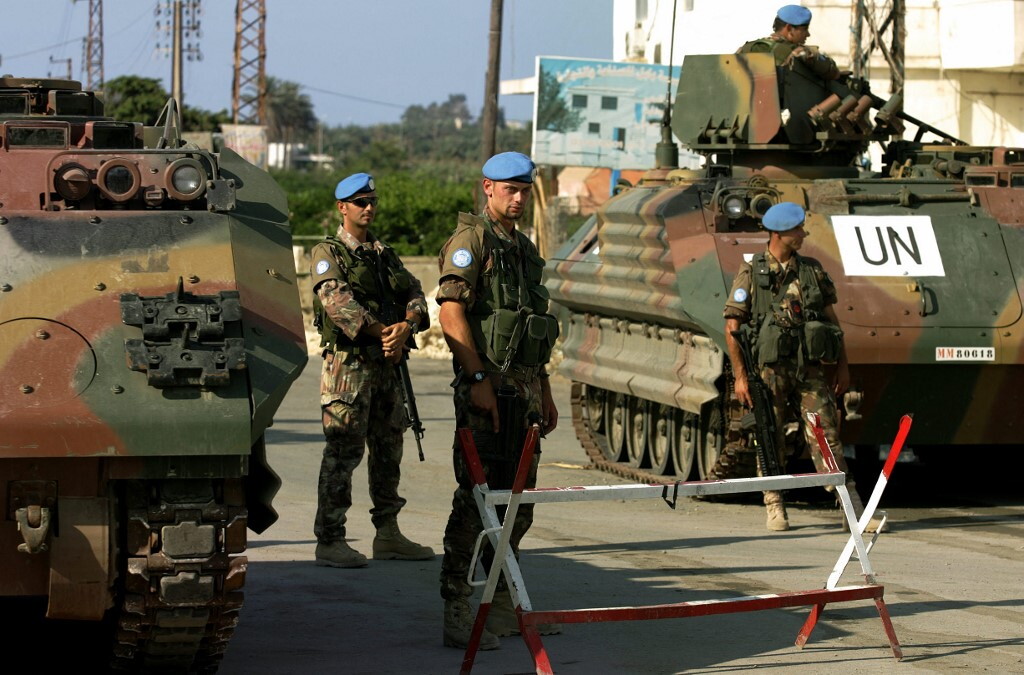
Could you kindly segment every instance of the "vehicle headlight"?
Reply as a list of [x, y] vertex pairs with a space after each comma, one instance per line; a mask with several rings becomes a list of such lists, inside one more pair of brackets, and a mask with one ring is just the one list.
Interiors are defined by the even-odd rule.
[[200, 162], [191, 158], [180, 158], [171, 163], [166, 170], [167, 182], [167, 190], [171, 197], [180, 201], [189, 201], [197, 198], [205, 191], [207, 175], [205, 170]]
[[68, 201], [79, 201], [85, 198], [92, 188], [92, 183], [86, 170], [82, 166], [75, 164], [69, 164], [58, 170], [54, 180], [54, 187], [57, 193], [64, 199]]
[[728, 218], [734, 220], [743, 216], [747, 208], [746, 200], [742, 197], [734, 195], [726, 198], [723, 204], [724, 211]]
[[140, 188], [141, 182], [140, 174], [135, 164], [126, 159], [116, 158], [103, 163], [98, 172], [97, 183], [102, 193], [110, 200], [116, 202], [125, 202], [132, 198]]
[[775, 202], [768, 194], [761, 194], [754, 197], [751, 202], [751, 210], [757, 218], [762, 218], [769, 208], [773, 206]]

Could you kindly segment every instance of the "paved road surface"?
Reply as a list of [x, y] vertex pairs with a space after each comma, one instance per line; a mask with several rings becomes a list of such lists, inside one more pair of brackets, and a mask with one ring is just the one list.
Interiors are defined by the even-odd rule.
[[[815, 674], [826, 668], [839, 673], [979, 671], [1024, 672], [1024, 502], [1019, 473], [983, 486], [972, 472], [962, 478], [899, 465], [885, 502], [898, 526], [882, 538], [872, 557], [907, 658], [896, 666], [870, 601], [831, 606], [803, 652], [791, 646], [806, 610], [796, 609], [689, 619], [567, 626], [562, 635], [544, 639], [558, 673], [632, 673], [727, 672], [760, 667]], [[440, 555], [428, 562], [372, 561], [367, 569], [344, 570], [314, 566], [312, 525], [322, 442], [317, 406], [318, 359], [314, 358], [285, 402], [268, 437], [271, 461], [285, 483], [275, 503], [282, 519], [263, 536], [251, 535], [246, 605], [221, 672], [230, 675], [270, 673], [452, 673], [458, 670], [463, 653], [441, 645]], [[537, 506], [534, 526], [524, 543], [523, 570], [536, 609], [637, 605], [820, 588], [844, 543], [837, 512], [816, 499], [791, 509], [792, 531], [772, 534], [763, 529], [763, 506], [684, 501], [673, 511], [657, 500]], [[411, 367], [426, 428], [426, 463], [416, 462], [415, 447], [407, 437], [402, 493], [410, 501], [399, 519], [406, 534], [440, 552], [452, 491], [450, 365], [416, 358]], [[540, 481], [545, 485], [588, 485], [622, 482], [611, 476], [588, 469], [569, 422], [568, 383], [556, 377], [554, 381], [563, 423], [544, 444]], [[523, 673], [532, 671], [529, 655], [519, 638], [505, 638], [501, 649], [478, 655], [476, 673]], [[352, 545], [369, 555], [372, 537], [364, 462], [357, 473], [348, 530]], [[861, 580], [851, 571], [843, 581], [852, 584]], [[972, 468], [996, 464], [978, 459]]]

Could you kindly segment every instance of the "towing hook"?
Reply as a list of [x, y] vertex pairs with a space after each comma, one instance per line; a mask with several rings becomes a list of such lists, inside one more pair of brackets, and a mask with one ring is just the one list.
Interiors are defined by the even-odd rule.
[[49, 534], [51, 518], [51, 508], [37, 505], [31, 505], [17, 509], [16, 514], [17, 526], [25, 541], [17, 547], [17, 551], [29, 554], [34, 554], [47, 551], [48, 547], [47, 539]]

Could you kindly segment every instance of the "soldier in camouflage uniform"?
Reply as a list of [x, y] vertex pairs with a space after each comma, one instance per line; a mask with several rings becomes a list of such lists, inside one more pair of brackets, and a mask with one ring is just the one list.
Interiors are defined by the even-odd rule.
[[374, 559], [423, 560], [434, 558], [434, 550], [407, 540], [398, 529], [397, 515], [406, 502], [398, 493], [404, 431], [407, 426], [399, 377], [394, 366], [401, 361], [413, 335], [429, 321], [421, 283], [407, 271], [394, 251], [378, 240], [368, 229], [376, 214], [377, 197], [372, 176], [359, 172], [339, 182], [334, 195], [343, 220], [335, 236], [317, 245], [311, 252], [311, 269], [317, 325], [321, 332], [324, 363], [321, 384], [321, 408], [326, 441], [318, 485], [318, 506], [314, 529], [317, 540], [316, 565], [339, 567], [366, 567], [367, 557], [350, 547], [345, 539], [346, 514], [351, 504], [352, 474], [369, 446], [368, 466], [372, 522], [377, 531], [372, 545]]
[[[548, 294], [541, 281], [544, 262], [533, 243], [516, 228], [532, 192], [534, 163], [522, 153], [506, 152], [494, 156], [483, 165], [483, 190], [488, 200], [482, 215], [459, 214], [459, 226], [439, 253], [440, 285], [437, 295], [443, 332], [453, 353], [456, 376], [453, 383], [456, 427], [472, 429], [490, 488], [510, 489], [531, 413], [539, 414], [542, 434], [552, 431], [558, 420], [545, 367], [558, 332], [558, 324], [548, 313]], [[440, 593], [445, 600], [443, 641], [446, 646], [465, 648], [473, 625], [473, 612], [469, 602], [474, 590], [466, 581], [474, 543], [482, 525], [472, 493], [473, 483], [456, 439], [453, 462], [458, 486], [454, 494], [452, 511], [445, 531]], [[480, 644], [480, 650], [499, 647], [498, 635], [511, 635], [519, 629], [507, 589], [499, 585]], [[532, 522], [533, 504], [523, 504], [518, 509], [510, 544], [515, 553]], [[499, 419], [498, 397], [515, 393], [517, 409], [512, 419]], [[540, 450], [538, 446], [525, 487], [535, 487]], [[502, 455], [501, 439], [509, 434], [514, 453]], [[558, 633], [557, 625], [541, 626], [542, 634]]]
[[[850, 376], [842, 333], [833, 306], [837, 300], [834, 283], [818, 261], [798, 254], [806, 234], [803, 226], [805, 215], [800, 205], [784, 202], [769, 209], [761, 221], [770, 234], [767, 251], [740, 265], [724, 310], [726, 322], [726, 339], [733, 368], [736, 398], [745, 406], [752, 407], [746, 371], [738, 343], [732, 334], [746, 324], [758, 334], [753, 341], [763, 381], [771, 392], [777, 425], [776, 446], [779, 450], [779, 464], [785, 466], [784, 427], [790, 405], [798, 398], [801, 425], [815, 465], [819, 471], [824, 468], [821, 454], [806, 417], [808, 413], [818, 413], [827, 440], [841, 470], [847, 473], [847, 485], [856, 510], [863, 510], [854, 482], [847, 468], [838, 434], [839, 423], [836, 401], [849, 387]], [[764, 492], [768, 530], [789, 530], [789, 523], [781, 492]], [[837, 371], [832, 384], [826, 382], [822, 363], [837, 363]]]
[[773, 53], [777, 66], [790, 68], [795, 60], [799, 60], [815, 74], [823, 80], [835, 80], [840, 76], [840, 72], [834, 60], [814, 47], [804, 45], [810, 35], [809, 26], [812, 16], [811, 11], [799, 5], [786, 5], [778, 10], [777, 16], [774, 22], [772, 35], [745, 43], [736, 53]]

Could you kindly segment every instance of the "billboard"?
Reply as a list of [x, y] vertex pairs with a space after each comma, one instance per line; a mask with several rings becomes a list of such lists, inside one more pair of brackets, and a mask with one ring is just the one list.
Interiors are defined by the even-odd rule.
[[[660, 126], [664, 113], [669, 82], [669, 65], [555, 57], [538, 57], [532, 156], [537, 164], [603, 167], [615, 169], [646, 169], [654, 167], [656, 145], [661, 139]], [[697, 156], [681, 151], [681, 165], [697, 167]], [[676, 83], [679, 73], [679, 66], [671, 68], [671, 82]]]
[[268, 165], [268, 152], [267, 127], [259, 125], [221, 124], [222, 133], [224, 146], [233, 150], [249, 162], [265, 170]]

